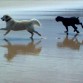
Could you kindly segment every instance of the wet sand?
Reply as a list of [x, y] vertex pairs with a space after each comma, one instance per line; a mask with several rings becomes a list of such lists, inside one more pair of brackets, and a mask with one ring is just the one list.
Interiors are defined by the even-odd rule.
[[[40, 28], [36, 28], [36, 30], [43, 34], [41, 35], [47, 39], [41, 39], [39, 36], [35, 35], [33, 40], [29, 39], [30, 35], [27, 31], [20, 31], [16, 32], [12, 31], [6, 36], [4, 36], [2, 35], [6, 32], [4, 31], [0, 31], [0, 83], [82, 83], [83, 81], [83, 42], [83, 31], [80, 25], [77, 25], [80, 32], [80, 34], [76, 35], [78, 34], [74, 33], [72, 27], [69, 27], [69, 35], [66, 35], [64, 32], [65, 28], [64, 27], [61, 23], [58, 23], [54, 20], [56, 16], [52, 16], [52, 19], [48, 18], [42, 18], [40, 15], [38, 18], [41, 23], [42, 24]], [[13, 15], [15, 18], [19, 19], [23, 19], [24, 15], [18, 16], [17, 17]], [[4, 23], [5, 22], [0, 21], [1, 28], [5, 26]], [[82, 16], [79, 18], [82, 22], [83, 24]], [[51, 17], [51, 15], [47, 16], [50, 17]], [[35, 17], [37, 16], [32, 16]], [[26, 18], [28, 18], [27, 16]]]

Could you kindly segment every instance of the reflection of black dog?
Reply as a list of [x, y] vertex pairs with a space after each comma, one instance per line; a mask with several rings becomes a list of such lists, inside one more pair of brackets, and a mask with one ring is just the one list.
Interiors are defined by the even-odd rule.
[[75, 34], [73, 38], [68, 38], [68, 36], [67, 34], [63, 41], [57, 43], [57, 46], [60, 48], [69, 48], [73, 50], [79, 50], [81, 45], [83, 45], [83, 42], [81, 42], [76, 38], [78, 35], [77, 33], [76, 36]]
[[68, 33], [68, 26], [72, 26], [74, 29], [74, 33], [76, 31], [78, 33], [80, 32], [78, 31], [76, 26], [75, 25], [75, 24], [79, 25], [79, 23], [82, 27], [83, 29], [83, 26], [81, 22], [80, 22], [78, 18], [74, 17], [68, 18], [66, 18], [59, 16], [58, 17], [57, 16], [55, 20], [58, 21], [56, 22], [61, 21], [66, 28], [66, 31], [64, 32]]

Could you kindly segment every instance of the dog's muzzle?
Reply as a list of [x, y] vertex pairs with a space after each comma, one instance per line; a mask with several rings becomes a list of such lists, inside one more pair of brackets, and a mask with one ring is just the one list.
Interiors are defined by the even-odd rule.
[[2, 21], [5, 21], [3, 20], [5, 19], [1, 18]]
[[58, 19], [56, 18], [55, 19], [58, 23]]

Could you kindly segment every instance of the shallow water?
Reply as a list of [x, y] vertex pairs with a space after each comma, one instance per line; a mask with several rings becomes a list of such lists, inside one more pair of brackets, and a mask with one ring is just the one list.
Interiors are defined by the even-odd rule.
[[[82, 29], [80, 25], [77, 25], [80, 32], [80, 34], [76, 35], [76, 33], [74, 33], [72, 27], [69, 27], [69, 35], [67, 36], [64, 32], [65, 28], [64, 27], [61, 23], [55, 21], [55, 17], [58, 15], [51, 15], [51, 12], [47, 17], [43, 15], [41, 16], [40, 14], [39, 16], [35, 15], [34, 14], [29, 17], [27, 13], [22, 14], [18, 13], [18, 15], [12, 14], [11, 15], [17, 19], [21, 20], [22, 19], [31, 19], [31, 17], [37, 18], [41, 23], [41, 27], [40, 28], [36, 28], [37, 31], [41, 33], [44, 38], [42, 39], [37, 35], [35, 33], [33, 41], [30, 37], [29, 39], [30, 35], [27, 31], [20, 31], [16, 32], [12, 31], [6, 36], [2, 35], [6, 32], [4, 31], [0, 31], [0, 83], [28, 83], [26, 82], [33, 83], [73, 83], [82, 83], [83, 81], [83, 68], [82, 70], [83, 64], [83, 34]], [[76, 13], [76, 17], [80, 15], [80, 20], [83, 24], [83, 17], [82, 17], [79, 12], [78, 15]], [[5, 27], [5, 23], [1, 21], [0, 22], [0, 28]], [[69, 16], [73, 16], [72, 14], [69, 14]], [[68, 16], [68, 14], [65, 15]]]

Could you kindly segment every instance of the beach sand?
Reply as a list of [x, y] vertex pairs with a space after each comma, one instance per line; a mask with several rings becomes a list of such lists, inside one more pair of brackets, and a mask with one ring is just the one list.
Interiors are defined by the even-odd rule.
[[[56, 14], [52, 12], [50, 13], [48, 14], [36, 15], [37, 13], [34, 14], [30, 16], [28, 13], [22, 14], [19, 13], [15, 14], [11, 14], [12, 17], [16, 19], [23, 20], [27, 19], [36, 18], [41, 22], [41, 26], [40, 28], [36, 28], [36, 30], [42, 34], [43, 39], [41, 39], [38, 35], [34, 35], [34, 40], [29, 39], [30, 35], [27, 31], [19, 31], [17, 32], [11, 31], [8, 35], [4, 36], [5, 31], [0, 31], [0, 83], [83, 83], [83, 43], [83, 31], [80, 25], [77, 25], [78, 29], [80, 32], [80, 34], [76, 35], [75, 31], [74, 33], [72, 27], [69, 27], [69, 33], [68, 37], [65, 33], [64, 34], [65, 28], [62, 24], [63, 23], [57, 22], [56, 23], [55, 18], [58, 14], [54, 15]], [[67, 16], [71, 16], [75, 15], [78, 17], [80, 14], [79, 20], [83, 23], [83, 18], [81, 15], [83, 15], [79, 13], [73, 14], [75, 13], [69, 14], [67, 13], [66, 17]], [[1, 28], [5, 27], [5, 23], [1, 21], [0, 22], [0, 28]], [[66, 16], [64, 14], [64, 13], [62, 15]], [[1, 14], [0, 16], [2, 16]], [[52, 16], [51, 14], [52, 13]]]

